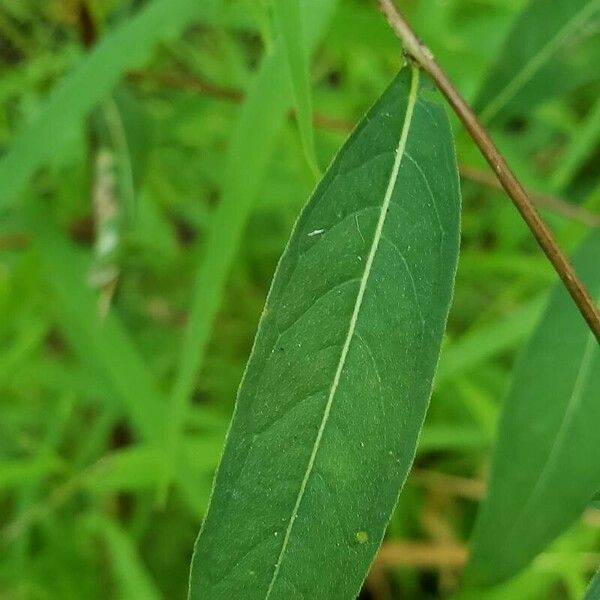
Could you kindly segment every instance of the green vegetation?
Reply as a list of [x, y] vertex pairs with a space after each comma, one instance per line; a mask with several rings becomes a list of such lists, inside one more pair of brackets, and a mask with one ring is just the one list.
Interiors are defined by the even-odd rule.
[[[0, 16], [0, 600], [186, 598], [194, 542], [205, 516], [240, 382], [263, 314], [207, 520], [193, 561], [191, 598], [353, 598], [375, 556], [359, 598], [555, 599], [595, 598], [600, 557], [600, 466], [596, 443], [600, 420], [600, 356], [599, 347], [511, 203], [495, 186], [477, 149], [423, 72], [411, 96], [412, 67], [403, 65], [399, 42], [371, 0], [1, 0]], [[598, 82], [600, 0], [395, 0], [483, 120], [517, 174], [540, 202], [540, 209], [597, 301], [600, 293], [599, 87]], [[368, 209], [383, 206], [398, 146], [401, 158], [389, 199], [407, 202], [407, 220]], [[443, 336], [456, 258], [459, 195], [453, 143], [461, 172], [460, 256], [447, 327]], [[331, 305], [314, 301], [334, 285], [355, 279]], [[401, 249], [406, 263], [375, 241], [382, 233]], [[427, 345], [418, 345], [423, 306]], [[290, 339], [269, 359], [275, 337]], [[397, 461], [384, 463], [392, 438]], [[350, 367], [339, 375], [340, 347]], [[293, 413], [285, 409], [304, 396], [310, 397]], [[333, 384], [341, 403], [327, 403]], [[433, 377], [433, 394], [418, 442]], [[347, 336], [349, 324], [367, 340]], [[283, 253], [265, 312], [266, 296]], [[360, 219], [339, 220], [361, 209]], [[260, 429], [280, 423], [261, 439]]]

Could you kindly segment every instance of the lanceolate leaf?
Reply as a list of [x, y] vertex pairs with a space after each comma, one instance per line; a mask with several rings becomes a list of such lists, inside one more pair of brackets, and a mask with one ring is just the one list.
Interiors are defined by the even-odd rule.
[[[503, 411], [490, 477], [489, 492], [478, 519], [472, 541], [471, 575], [474, 581], [481, 583], [497, 582], [515, 574], [580, 515], [598, 488], [600, 480], [600, 463], [598, 459], [598, 430], [600, 426], [600, 348], [562, 286], [558, 284], [538, 326], [519, 360]], [[576, 257], [575, 266], [594, 297], [600, 300], [600, 270], [597, 265], [600, 254], [600, 232], [595, 231], [588, 239]]]
[[476, 102], [476, 107], [481, 113], [482, 119], [488, 121], [503, 113], [507, 115], [519, 105], [528, 110], [546, 96], [556, 93], [565, 88], [566, 80], [571, 74], [565, 67], [562, 54], [569, 51], [596, 30], [600, 20], [600, 0], [531, 0], [512, 28], [494, 66], [489, 72]]
[[318, 164], [315, 156], [313, 127], [312, 122], [312, 101], [310, 87], [308, 54], [304, 44], [302, 12], [300, 8], [300, 0], [274, 0], [274, 7], [286, 52], [287, 59], [291, 80], [297, 121], [302, 143], [307, 160], [313, 172], [318, 173]]
[[426, 410], [452, 292], [458, 250], [459, 222], [459, 190], [450, 129], [443, 108], [423, 97], [418, 70], [405, 68], [349, 138], [301, 215], [278, 267], [241, 388], [208, 512], [196, 546], [192, 567], [191, 599], [342, 599], [355, 597], [381, 539], [412, 460]]

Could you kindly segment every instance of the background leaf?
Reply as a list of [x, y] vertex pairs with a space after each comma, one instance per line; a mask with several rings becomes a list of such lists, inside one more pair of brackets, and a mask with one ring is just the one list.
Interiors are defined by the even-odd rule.
[[[197, 371], [201, 367], [214, 320], [222, 299], [226, 281], [261, 182], [273, 153], [290, 101], [286, 81], [286, 67], [283, 40], [279, 39], [270, 55], [265, 58], [254, 83], [245, 101], [234, 132], [225, 170], [220, 203], [213, 216], [211, 229], [196, 271], [193, 290], [193, 302], [184, 336], [177, 375], [173, 390], [167, 438], [167, 452], [171, 457], [175, 452]], [[308, 23], [306, 43], [310, 51], [315, 47], [338, 0], [312, 0], [303, 4]]]
[[124, 23], [100, 42], [61, 83], [50, 95], [46, 104], [13, 141], [10, 149], [0, 162], [0, 209], [4, 208], [18, 197], [24, 189], [31, 175], [55, 153], [60, 151], [66, 140], [75, 135], [84, 117], [107, 96], [124, 71], [139, 65], [148, 59], [150, 52], [157, 42], [174, 37], [198, 15], [197, 3], [192, 0], [155, 0], [138, 14]]
[[309, 165], [315, 176], [319, 175], [318, 163], [315, 155], [312, 116], [312, 102], [310, 88], [309, 61], [305, 46], [304, 25], [300, 0], [274, 0], [274, 7], [286, 54], [292, 86], [297, 121], [304, 150]]
[[151, 373], [116, 316], [111, 314], [103, 322], [98, 315], [97, 299], [92, 289], [86, 285], [85, 278], [89, 268], [85, 255], [79, 252], [61, 236], [52, 224], [51, 217], [41, 206], [30, 207], [29, 222], [35, 234], [35, 239], [48, 280], [54, 288], [60, 303], [59, 317], [67, 337], [84, 362], [88, 363], [110, 386], [123, 407], [129, 414], [139, 434], [149, 441], [156, 443], [162, 438], [163, 418], [165, 403], [157, 389]]
[[[492, 583], [511, 577], [578, 518], [597, 490], [600, 479], [600, 464], [596, 458], [597, 432], [600, 419], [597, 391], [600, 387], [600, 351], [593, 335], [570, 302], [563, 286], [558, 284], [534, 333], [520, 357], [503, 410], [491, 471], [488, 496], [481, 509], [472, 539], [471, 576], [475, 582]], [[577, 270], [595, 298], [600, 298], [600, 272], [597, 265], [600, 252], [600, 231], [593, 232], [573, 260]]]
[[[190, 21], [171, 36], [162, 34], [183, 1], [145, 0], [1, 0], [0, 5], [0, 155], [7, 159], [30, 126], [49, 116], [56, 127], [40, 126], [4, 172], [0, 203], [0, 453], [0, 597], [25, 600], [127, 597], [103, 534], [85, 524], [97, 516], [115, 525], [128, 542], [128, 549], [164, 599], [187, 595], [190, 557], [204, 515], [234, 403], [274, 271], [296, 219], [314, 184], [299, 135], [286, 55], [270, 0], [203, 0], [185, 4]], [[495, 588], [466, 589], [462, 575], [468, 537], [482, 496], [502, 398], [510, 380], [516, 353], [535, 325], [554, 280], [554, 274], [504, 195], [470, 174], [484, 167], [465, 132], [457, 128], [457, 152], [464, 169], [461, 254], [454, 299], [428, 414], [411, 471], [359, 597], [379, 599], [581, 599], [598, 563], [598, 504], [590, 504], [582, 518], [515, 578]], [[552, 196], [596, 212], [600, 207], [596, 145], [598, 45], [589, 27], [549, 59], [547, 78], [535, 76], [536, 93], [512, 103], [491, 122], [496, 140], [536, 196]], [[397, 73], [399, 42], [372, 0], [302, 0], [304, 43], [309, 65], [315, 150], [321, 166], [329, 165], [356, 124]], [[400, 7], [467, 98], [474, 98], [527, 0], [419, 0]], [[114, 204], [119, 210], [117, 252], [101, 253], [102, 220], [95, 210], [103, 149], [112, 153]], [[544, 211], [562, 246], [570, 253], [590, 228], [566, 214]], [[91, 287], [90, 271], [118, 272], [114, 286]], [[553, 21], [552, 6], [526, 33], [532, 40]], [[173, 396], [186, 354], [185, 383], [178, 405]], [[141, 31], [129, 26], [150, 14], [158, 16]], [[154, 488], [172, 482], [160, 503]], [[61, 89], [60, 110], [47, 104]], [[128, 46], [140, 43], [139, 63]], [[100, 50], [107, 61], [89, 63]], [[116, 47], [113, 43], [119, 30], [126, 39]], [[33, 174], [22, 184], [21, 166]], [[107, 319], [98, 319], [100, 297]]]
[[128, 535], [115, 523], [108, 519], [95, 518], [89, 521], [87, 525], [98, 530], [105, 542], [110, 563], [122, 597], [134, 600], [159, 600], [162, 596], [146, 569], [132, 544]]
[[402, 72], [352, 134], [300, 216], [277, 270], [242, 386], [207, 516], [198, 539], [192, 565], [191, 598], [270, 597], [354, 598], [377, 549], [413, 457], [426, 409], [450, 300], [458, 252], [459, 196], [451, 134], [443, 109], [420, 94], [418, 70], [409, 67]]
[[542, 99], [567, 88], [572, 77], [577, 75], [575, 69], [567, 67], [567, 58], [574, 46], [589, 39], [591, 44], [600, 19], [600, 2], [596, 0], [532, 0], [517, 18], [499, 54], [495, 66], [488, 72], [475, 104], [485, 122], [501, 116], [505, 118], [516, 111], [528, 111]]

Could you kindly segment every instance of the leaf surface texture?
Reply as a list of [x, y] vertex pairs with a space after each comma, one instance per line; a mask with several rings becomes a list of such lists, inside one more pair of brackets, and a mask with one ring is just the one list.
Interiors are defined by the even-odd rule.
[[239, 394], [207, 516], [199, 536], [192, 565], [190, 598], [224, 598], [273, 599], [308, 598], [338, 599], [355, 597], [378, 547], [412, 460], [428, 402], [451, 297], [458, 252], [460, 199], [451, 132], [443, 107], [425, 98], [422, 88], [430, 85], [413, 68], [404, 69], [355, 130], [330, 167], [299, 218], [278, 267]]

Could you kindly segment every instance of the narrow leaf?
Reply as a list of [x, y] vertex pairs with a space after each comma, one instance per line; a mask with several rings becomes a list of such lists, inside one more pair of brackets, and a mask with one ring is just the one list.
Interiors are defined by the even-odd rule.
[[276, 273], [241, 387], [208, 512], [198, 539], [192, 566], [191, 599], [243, 597], [247, 599], [308, 598], [334, 600], [355, 597], [377, 549], [414, 456], [429, 397], [452, 292], [458, 250], [459, 190], [451, 134], [444, 109], [421, 95], [418, 70], [407, 68], [398, 76], [347, 141], [300, 216]]
[[[36, 116], [14, 139], [9, 150], [0, 162], [0, 209], [4, 208], [22, 193], [32, 174], [57, 152], [68, 139], [75, 134], [84, 117], [107, 96], [124, 71], [144, 63], [157, 42], [175, 36], [196, 17], [199, 11], [198, 2], [194, 0], [156, 0], [106, 36], [52, 92], [46, 103]], [[206, 4], [212, 5], [214, 0]]]
[[586, 592], [584, 600], [600, 600], [600, 571], [594, 577], [591, 582]]
[[304, 26], [300, 4], [300, 0], [274, 0], [275, 12], [282, 37], [288, 64], [291, 79], [296, 117], [304, 151], [309, 165], [315, 175], [320, 175], [314, 147], [314, 135], [312, 119], [312, 101], [310, 89], [309, 63], [303, 35]]
[[545, 298], [538, 297], [525, 303], [504, 319], [468, 333], [458, 340], [444, 347], [436, 377], [436, 387], [447, 380], [453, 379], [469, 371], [515, 346], [530, 334], [542, 310]]
[[[282, 40], [278, 39], [273, 50], [262, 62], [254, 84], [248, 93], [233, 135], [226, 164], [221, 198], [213, 219], [195, 276], [192, 306], [182, 345], [167, 428], [167, 453], [171, 458], [176, 452], [177, 441], [186, 415], [188, 402], [193, 388], [196, 373], [203, 361], [213, 322], [222, 300], [226, 281], [254, 202], [274, 151], [290, 103], [285, 78], [286, 63]], [[308, 25], [307, 39], [310, 52], [315, 47], [331, 16], [337, 0], [306, 0], [304, 4]]]
[[52, 223], [48, 212], [40, 203], [27, 208], [28, 222], [34, 234], [34, 242], [39, 251], [45, 275], [51, 285], [59, 304], [58, 315], [62, 329], [75, 351], [110, 388], [131, 420], [138, 433], [147, 440], [157, 441], [162, 438], [164, 407], [165, 403], [151, 373], [127, 332], [115, 314], [110, 313], [104, 321], [100, 320], [97, 313], [97, 298], [93, 291], [86, 283], [90, 263], [58, 230]]
[[89, 525], [97, 530], [102, 536], [106, 544], [108, 555], [116, 581], [120, 590], [120, 597], [135, 600], [159, 600], [162, 596], [127, 533], [115, 522], [109, 519], [94, 515], [88, 521]]
[[[470, 572], [474, 581], [487, 584], [507, 579], [522, 568], [549, 543], [577, 519], [597, 490], [600, 479], [600, 463], [597, 459], [598, 428], [600, 424], [600, 405], [597, 398], [600, 385], [600, 348], [561, 284], [557, 286], [538, 325], [519, 360], [503, 410], [491, 471], [488, 496], [483, 505], [473, 534]], [[600, 270], [597, 265], [600, 254], [600, 231], [590, 235], [574, 260], [576, 268], [596, 299], [600, 299]]]
[[562, 190], [570, 183], [574, 176], [587, 159], [592, 156], [600, 138], [600, 99], [598, 99], [592, 107], [585, 119], [577, 129], [566, 149], [551, 179], [551, 185], [553, 189]]
[[497, 62], [488, 73], [475, 104], [483, 120], [489, 121], [504, 112], [505, 116], [518, 105], [524, 106], [528, 109], [545, 97], [564, 89], [569, 72], [561, 60], [560, 53], [585, 39], [586, 31], [594, 31], [600, 17], [600, 0], [531, 0], [515, 22], [499, 54]]

